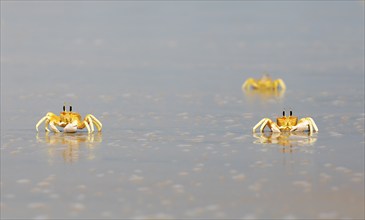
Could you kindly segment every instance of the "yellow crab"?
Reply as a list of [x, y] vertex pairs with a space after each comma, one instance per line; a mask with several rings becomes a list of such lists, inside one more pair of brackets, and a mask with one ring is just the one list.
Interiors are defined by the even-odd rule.
[[253, 133], [255, 133], [256, 129], [261, 125], [260, 132], [263, 132], [265, 127], [268, 126], [269, 128], [272, 132], [299, 131], [305, 131], [309, 130], [310, 135], [313, 132], [318, 132], [318, 128], [313, 119], [310, 117], [301, 118], [298, 122], [298, 116], [293, 116], [292, 112], [290, 109], [290, 114], [287, 118], [285, 111], [284, 109], [283, 114], [283, 116], [278, 118], [276, 123], [272, 121], [272, 120], [268, 118], [264, 118], [257, 123], [253, 128]]
[[244, 82], [242, 86], [242, 90], [251, 90], [249, 89], [258, 90], [279, 90], [280, 87], [281, 89], [282, 90], [286, 90], [286, 86], [283, 80], [279, 78], [280, 79], [272, 80], [271, 78], [268, 74], [264, 74], [260, 79], [249, 78]]
[[77, 131], [77, 129], [82, 129], [86, 127], [88, 131], [88, 133], [93, 133], [94, 131], [94, 123], [97, 128], [98, 131], [100, 132], [102, 128], [102, 125], [100, 121], [94, 116], [90, 114], [86, 115], [85, 120], [81, 120], [81, 116], [80, 114], [76, 112], [72, 112], [72, 106], [70, 106], [69, 111], [66, 111], [66, 107], [64, 104], [63, 108], [63, 112], [61, 112], [59, 116], [51, 112], [49, 112], [42, 118], [39, 121], [36, 125], [36, 129], [38, 133], [38, 128], [40, 124], [44, 121], [45, 121], [45, 132], [49, 132], [48, 126], [50, 127], [52, 131], [56, 133], [60, 132], [56, 126], [63, 127], [63, 132], [69, 133], [73, 133]]

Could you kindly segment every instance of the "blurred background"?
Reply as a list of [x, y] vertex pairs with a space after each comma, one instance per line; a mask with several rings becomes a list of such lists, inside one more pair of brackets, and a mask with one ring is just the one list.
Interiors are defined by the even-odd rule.
[[[99, 115], [105, 112], [148, 111], [149, 105], [140, 98], [141, 103], [122, 103], [129, 99], [137, 100], [136, 95], [154, 95], [165, 101], [151, 110], [170, 112], [176, 108], [178, 95], [191, 95], [196, 98], [203, 97], [212, 102], [216, 94], [241, 96], [240, 86], [249, 77], [259, 78], [264, 73], [269, 73], [274, 78], [283, 78], [288, 87], [286, 97], [295, 97], [300, 93], [311, 95], [335, 92], [340, 95], [349, 90], [356, 90], [363, 96], [364, 84], [364, 1], [308, 2], [304, 1], [292, 2], [253, 2], [249, 1], [235, 2], [158, 2], [80, 1], [76, 2], [64, 1], [49, 2], [35, 1], [30, 2], [4, 1], [1, 5], [1, 98], [2, 126], [13, 128], [21, 126], [27, 128], [34, 126], [34, 120], [49, 111], [60, 112], [64, 102], [72, 104], [75, 111]], [[281, 111], [283, 107], [298, 109], [306, 106], [295, 106], [288, 99], [270, 111]], [[16, 113], [26, 113], [29, 117], [15, 119]]]

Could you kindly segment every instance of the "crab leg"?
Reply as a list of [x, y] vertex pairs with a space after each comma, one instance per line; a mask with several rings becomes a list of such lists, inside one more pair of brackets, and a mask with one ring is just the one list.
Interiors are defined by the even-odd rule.
[[54, 124], [53, 120], [52, 122], [51, 120], [49, 124], [51, 129], [51, 130], [56, 133], [60, 132]]
[[48, 126], [50, 126], [52, 131], [56, 132], [60, 132], [59, 131], [56, 126], [60, 120], [60, 118], [58, 116], [51, 112], [48, 112], [45, 116], [40, 119], [36, 125], [36, 128], [37, 132], [39, 131], [38, 128], [42, 122], [43, 123], [45, 120], [45, 131], [47, 132], [51, 131], [48, 128]]
[[48, 128], [50, 121], [47, 117], [47, 120], [45, 122], [45, 131], [48, 132], [50, 131]]
[[92, 120], [90, 120], [90, 125], [91, 131], [93, 134], [94, 130], [94, 125]]
[[39, 131], [38, 128], [41, 123], [48, 118], [46, 117], [48, 116], [44, 116], [44, 117], [40, 119], [38, 123], [37, 122], [36, 127], [37, 133]]
[[275, 89], [278, 89], [279, 85], [280, 86], [282, 90], [286, 90], [286, 86], [283, 80], [282, 79], [278, 79], [274, 81], [275, 85]]
[[41, 119], [39, 121], [36, 125], [36, 129], [38, 133], [39, 132], [38, 128], [43, 121], [45, 121], [45, 131], [48, 132], [49, 132], [48, 126], [50, 121], [48, 117], [48, 115], [45, 116]]
[[313, 127], [311, 122], [306, 118], [309, 128], [309, 134], [312, 135], [313, 131]]
[[257, 84], [256, 84], [255, 80], [256, 79], [250, 78], [246, 80], [242, 86], [243, 91], [245, 89], [249, 89], [251, 85], [253, 88], [257, 88]]
[[100, 123], [99, 125], [97, 121], [96, 123], [96, 121], [91, 119], [91, 121], [93, 124], [93, 126], [94, 124], [99, 132], [101, 129]]
[[102, 127], [102, 125], [100, 121], [94, 116], [90, 114], [88, 116], [90, 117], [97, 127], [98, 131], [101, 131]]
[[272, 120], [271, 119], [267, 119], [263, 124], [261, 127], [260, 131], [261, 131], [262, 134], [264, 132], [264, 128], [267, 126], [269, 127], [272, 132], [278, 133], [279, 132], [280, 134], [280, 130], [279, 127], [275, 124], [277, 123], [272, 122]]
[[91, 132], [93, 133], [94, 131], [94, 124], [97, 128], [99, 132], [100, 131], [102, 126], [100, 122], [100, 121], [97, 120], [93, 115], [89, 114], [85, 117], [84, 121], [87, 122], [90, 127]]
[[258, 122], [253, 128], [252, 132], [255, 133], [256, 129], [266, 120], [268, 119], [266, 118], [264, 118]]
[[87, 122], [88, 121], [85, 121], [83, 122], [86, 127], [88, 131], [89, 134], [90, 132], [90, 128]]
[[94, 124], [97, 127], [98, 131], [101, 131], [102, 127], [102, 125], [100, 121], [94, 116], [90, 114], [86, 115], [86, 116], [84, 120], [84, 124], [87, 128], [89, 133], [93, 133], [94, 131]]
[[316, 124], [312, 118], [311, 117], [307, 117], [307, 121], [308, 119], [309, 121], [312, 125], [313, 127], [315, 132], [318, 132], [318, 128]]
[[91, 117], [87, 117], [87, 120], [89, 124], [91, 131], [92, 134], [94, 132], [94, 128], [93, 121]]
[[269, 123], [271, 131], [276, 133], [280, 133], [281, 132], [280, 129], [277, 124], [273, 122], [269, 119]]
[[266, 119], [262, 124], [260, 128], [260, 132], [263, 133], [264, 132], [264, 128], [266, 127], [270, 120], [271, 119], [267, 119], [266, 117]]

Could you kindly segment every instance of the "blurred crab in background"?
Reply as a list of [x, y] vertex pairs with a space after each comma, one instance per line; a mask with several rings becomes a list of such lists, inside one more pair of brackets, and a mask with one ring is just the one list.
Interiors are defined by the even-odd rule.
[[102, 129], [102, 125], [100, 121], [96, 117], [91, 114], [87, 114], [83, 121], [81, 118], [81, 115], [76, 112], [72, 112], [72, 106], [70, 106], [69, 111], [66, 111], [66, 107], [64, 104], [62, 111], [59, 116], [49, 111], [44, 117], [40, 119], [36, 125], [36, 129], [38, 133], [38, 128], [41, 123], [45, 121], [45, 132], [49, 132], [48, 125], [52, 131], [56, 133], [60, 132], [57, 127], [63, 127], [63, 132], [69, 133], [73, 133], [77, 131], [77, 129], [82, 129], [86, 127], [89, 133], [94, 133], [94, 123], [100, 133]]
[[249, 78], [244, 82], [242, 86], [242, 90], [251, 90], [249, 89], [256, 90], [278, 90], [280, 87], [281, 89], [282, 90], [286, 90], [286, 86], [283, 80], [279, 78], [280, 79], [273, 80], [268, 74], [264, 74], [260, 79]]
[[302, 118], [298, 121], [298, 117], [293, 115], [291, 109], [288, 118], [286, 115], [285, 109], [283, 112], [283, 116], [276, 119], [276, 123], [272, 121], [272, 120], [268, 118], [264, 118], [257, 123], [253, 128], [253, 134], [260, 125], [260, 132], [263, 133], [266, 126], [273, 132], [288, 132], [299, 131], [297, 132], [304, 131], [309, 131], [310, 135], [313, 132], [318, 132], [318, 128], [316, 124], [312, 118], [308, 117]]

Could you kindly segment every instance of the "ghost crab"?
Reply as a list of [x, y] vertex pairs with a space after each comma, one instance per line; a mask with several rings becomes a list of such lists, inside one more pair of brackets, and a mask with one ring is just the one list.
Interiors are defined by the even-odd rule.
[[251, 89], [256, 90], [278, 90], [280, 87], [282, 91], [286, 89], [286, 86], [283, 80], [279, 78], [280, 79], [273, 80], [268, 74], [264, 74], [260, 79], [249, 78], [244, 82], [242, 86], [242, 90], [247, 90]]
[[99, 132], [101, 131], [102, 125], [100, 121], [96, 117], [91, 114], [87, 114], [83, 121], [81, 119], [81, 115], [76, 112], [72, 112], [72, 106], [70, 106], [69, 111], [66, 111], [66, 107], [64, 104], [63, 109], [59, 116], [49, 111], [44, 117], [40, 119], [36, 125], [36, 129], [38, 133], [38, 128], [41, 123], [45, 121], [45, 131], [49, 133], [48, 125], [52, 131], [56, 133], [60, 132], [56, 126], [63, 127], [63, 132], [69, 133], [73, 133], [77, 131], [77, 129], [82, 129], [86, 127], [89, 133], [94, 133], [94, 124]]
[[287, 118], [286, 113], [284, 109], [283, 114], [283, 116], [277, 118], [277, 122], [276, 123], [272, 121], [272, 120], [268, 118], [264, 118], [257, 123], [253, 128], [253, 132], [254, 134], [256, 130], [261, 124], [260, 131], [262, 133], [263, 133], [266, 126], [268, 126], [271, 131], [274, 132], [286, 132], [299, 131], [297, 132], [304, 131], [309, 131], [310, 135], [313, 132], [318, 132], [318, 128], [313, 119], [310, 117], [301, 118], [298, 122], [298, 116], [293, 116], [292, 112], [290, 109], [290, 114]]

